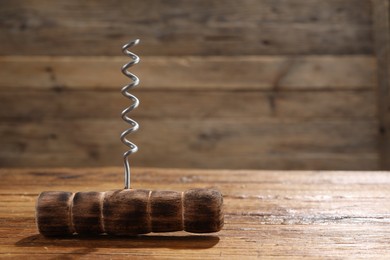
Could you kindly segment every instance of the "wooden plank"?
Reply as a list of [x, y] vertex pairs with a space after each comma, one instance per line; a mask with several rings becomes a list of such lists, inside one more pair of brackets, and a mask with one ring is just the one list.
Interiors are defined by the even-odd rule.
[[[146, 167], [133, 167], [133, 188], [155, 189], [161, 186], [171, 189], [183, 191], [192, 187], [217, 187], [211, 185], [217, 185], [227, 199], [258, 200], [267, 203], [278, 200], [282, 203], [294, 202], [292, 195], [299, 201], [306, 202], [322, 201], [326, 202], [330, 197], [336, 199], [358, 199], [362, 192], [369, 194], [374, 198], [380, 198], [389, 193], [389, 190], [381, 191], [389, 185], [388, 173], [381, 171], [323, 171], [311, 171], [255, 170], [223, 170], [179, 169], [171, 168], [167, 169]], [[6, 202], [25, 201], [35, 202], [35, 197], [44, 190], [67, 190], [72, 192], [81, 191], [102, 191], [115, 188], [115, 186], [122, 185], [123, 174], [123, 167], [89, 167], [77, 168], [64, 167], [60, 168], [0, 168], [0, 178], [5, 181], [0, 182], [2, 201]], [[26, 180], [22, 185], [10, 186], [11, 182]], [[268, 192], [275, 192], [280, 196], [267, 196]], [[344, 197], [339, 196], [342, 191], [349, 193]], [[316, 192], [316, 196], [309, 196], [308, 192]], [[264, 186], [260, 191], [258, 185]], [[284, 188], [288, 183], [289, 189]], [[328, 189], [330, 184], [333, 190]], [[14, 194], [15, 198], [9, 196]], [[244, 185], [235, 185], [239, 183]], [[3, 196], [7, 196], [6, 200]]]
[[379, 129], [379, 140], [380, 138], [379, 148], [381, 156], [381, 160], [380, 164], [383, 169], [390, 169], [390, 14], [389, 16], [390, 8], [390, 4], [388, 0], [374, 0], [374, 27], [376, 46], [375, 51], [376, 51], [378, 66], [378, 108], [378, 115], [380, 124]]
[[[268, 91], [264, 92], [254, 91], [214, 91], [210, 90], [204, 91], [145, 91], [139, 89], [133, 92], [141, 101], [140, 107], [133, 111], [132, 117], [137, 118], [262, 118], [291, 118], [324, 119], [347, 118], [351, 120], [372, 119], [376, 116], [375, 95], [374, 91], [368, 90], [334, 91], [288, 91], [276, 92]], [[21, 92], [13, 90], [9, 91], [0, 91], [0, 118], [4, 120], [20, 120], [33, 121], [56, 118], [68, 119], [95, 118], [119, 118], [119, 113], [130, 104], [129, 100], [123, 97], [119, 91], [70, 91], [66, 90], [58, 92], [54, 91], [42, 91], [28, 90]]]
[[299, 259], [303, 258], [316, 259], [325, 257], [338, 258], [362, 257], [367, 258], [388, 258], [390, 229], [388, 224], [390, 220], [388, 209], [390, 201], [390, 176], [388, 172], [344, 172], [266, 171], [187, 170], [180, 169], [135, 168], [133, 178], [134, 188], [143, 188], [185, 190], [191, 187], [213, 186], [224, 194], [225, 216], [225, 225], [222, 231], [208, 236], [188, 234], [182, 232], [130, 237], [112, 237], [102, 236], [95, 238], [87, 237], [45, 238], [37, 234], [34, 218], [35, 200], [38, 193], [44, 190], [86, 191], [91, 189], [100, 191], [121, 187], [122, 168], [49, 169], [0, 169], [0, 219], [0, 257], [37, 259], [48, 258], [67, 258], [82, 257], [86, 259], [114, 259], [150, 257], [156, 258], [187, 259], [244, 258], [286, 258]]
[[[198, 57], [191, 56], [181, 57], [143, 57], [140, 64], [131, 69], [140, 77], [142, 89], [216, 89], [220, 90], [235, 89], [287, 90], [350, 89], [373, 89], [376, 85], [376, 62], [373, 56], [359, 55], [333, 56], [280, 56]], [[120, 67], [129, 60], [125, 57], [92, 57], [6, 56], [0, 58], [0, 89], [52, 89], [56, 90], [71, 89], [118, 89], [129, 81], [120, 72]]]
[[[213, 236], [201, 236], [169, 233], [164, 236], [146, 236], [123, 238], [102, 237], [98, 239], [75, 238], [61, 239], [48, 239], [35, 234], [33, 227], [19, 233], [26, 234], [24, 238], [17, 239], [13, 237], [2, 248], [0, 254], [16, 258], [23, 257], [31, 259], [54, 258], [76, 258], [82, 256], [86, 259], [124, 259], [129, 258], [140, 259], [145, 257], [160, 259], [197, 259], [201, 257], [205, 259], [226, 258], [242, 258], [255, 259], [259, 256], [272, 259], [276, 258], [280, 259], [285, 258], [298, 259], [302, 258], [315, 259], [321, 258], [325, 255], [332, 258], [347, 258], [354, 254], [366, 258], [388, 258], [387, 236], [389, 231], [388, 226], [381, 224], [371, 224], [363, 225], [359, 224], [333, 225], [329, 226], [325, 225], [268, 225], [254, 224], [248, 227], [249, 231], [240, 229], [239, 224], [246, 226], [249, 224], [236, 219], [233, 230], [228, 230]], [[302, 241], [301, 234], [310, 235], [310, 242]], [[305, 243], [304, 246], [298, 247], [298, 243]], [[250, 223], [256, 223], [253, 219]], [[4, 228], [4, 232], [10, 231]], [[10, 243], [15, 242], [16, 246]], [[28, 256], [25, 251], [29, 251]]]
[[[340, 121], [332, 121], [260, 120], [250, 118], [241, 120], [229, 119], [205, 119], [201, 120], [179, 119], [140, 119], [141, 131], [129, 138], [140, 146], [140, 152], [131, 157], [135, 165], [146, 166], [214, 168], [315, 169], [377, 169], [376, 120], [349, 121], [344, 119]], [[0, 166], [42, 166], [121, 165], [121, 155], [125, 148], [119, 141], [119, 133], [127, 127], [119, 118], [115, 120], [110, 119], [50, 120], [42, 120], [40, 124], [24, 122], [4, 122], [0, 127], [0, 136], [4, 136], [0, 153]]]
[[372, 53], [371, 0], [333, 0], [329, 1], [313, 0], [297, 0], [292, 2], [287, 0], [269, 1], [227, 1], [222, 4], [218, 1], [181, 2], [157, 0], [141, 1], [132, 1], [118, 0], [112, 3], [94, 1], [82, 3], [74, 0], [63, 2], [43, 0], [30, 1], [28, 5], [22, 0], [6, 0], [0, 2], [0, 41], [2, 42], [1, 55], [110, 55], [117, 55], [120, 51], [119, 47], [131, 37], [139, 35], [144, 42], [140, 50], [147, 55], [217, 55], [276, 54], [343, 54]]

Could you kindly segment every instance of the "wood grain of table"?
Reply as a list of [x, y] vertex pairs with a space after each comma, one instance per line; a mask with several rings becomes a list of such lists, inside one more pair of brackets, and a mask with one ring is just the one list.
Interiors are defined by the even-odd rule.
[[15, 169], [0, 169], [0, 258], [33, 259], [81, 258], [86, 259], [119, 259], [123, 258], [140, 259], [150, 258], [181, 259], [200, 258], [204, 259], [267, 258], [376, 258], [390, 258], [390, 172], [380, 172], [292, 171], [216, 170], [192, 170], [144, 168], [135, 168], [132, 173], [132, 188], [136, 188], [183, 191], [190, 188], [217, 188], [224, 194], [225, 225], [222, 231], [214, 234], [199, 235], [182, 232], [158, 234], [154, 233], [132, 237], [112, 237], [103, 235], [94, 237], [45, 238], [38, 234], [34, 219], [36, 198], [39, 193], [46, 190], [74, 191], [103, 191], [122, 188], [122, 168], [95, 168]]

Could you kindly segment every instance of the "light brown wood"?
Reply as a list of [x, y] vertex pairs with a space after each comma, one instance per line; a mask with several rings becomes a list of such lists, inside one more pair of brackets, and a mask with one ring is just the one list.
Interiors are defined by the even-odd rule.
[[[374, 90], [376, 83], [376, 62], [373, 56], [367, 55], [351, 55], [341, 56], [329, 55], [319, 56], [313, 55], [292, 57], [288, 56], [241, 56], [237, 57], [225, 56], [197, 57], [193, 56], [177, 57], [148, 57], [136, 46], [133, 51], [141, 56], [141, 63], [130, 69], [142, 79], [139, 88], [147, 90], [153, 89], [158, 90], [195, 90], [246, 90], [321, 90], [364, 89]], [[78, 90], [91, 89], [117, 90], [129, 81], [120, 72], [120, 67], [129, 60], [125, 57], [90, 57], [6, 56], [0, 58], [0, 88], [16, 90], [35, 89], [55, 90], [72, 89]]]
[[[130, 137], [140, 148], [139, 152], [131, 156], [134, 165], [170, 167], [254, 168], [307, 169], [313, 168], [324, 169], [365, 169], [376, 168], [378, 162], [376, 120], [333, 120], [324, 122], [320, 120], [276, 120], [270, 119], [258, 120], [251, 118], [238, 120], [230, 119], [204, 119], [200, 120], [176, 119], [160, 119], [153, 118], [138, 120], [142, 129]], [[61, 119], [42, 121], [38, 124], [25, 122], [3, 123], [0, 127], [0, 135], [8, 137], [2, 141], [2, 148], [0, 152], [1, 164], [12, 166], [28, 165], [37, 166], [54, 166], [58, 165], [77, 166], [121, 165], [121, 155], [126, 149], [119, 140], [119, 134], [127, 126], [119, 119], [78, 119], [67, 121]]]
[[376, 47], [375, 49], [377, 57], [378, 67], [378, 88], [377, 92], [378, 96], [378, 109], [379, 127], [378, 131], [379, 135], [380, 165], [382, 169], [390, 169], [390, 14], [389, 16], [390, 8], [390, 2], [387, 0], [374, 0], [374, 10], [373, 14], [374, 20], [374, 31]]
[[0, 35], [2, 46], [0, 54], [27, 55], [36, 54], [63, 55], [116, 55], [118, 48], [133, 35], [141, 35], [144, 43], [140, 48], [148, 55], [202, 55], [273, 54], [333, 54], [369, 53], [373, 51], [371, 32], [371, 2], [367, 0], [333, 0], [328, 3], [321, 0], [272, 1], [225, 1], [222, 5], [220, 1], [183, 2], [150, 0], [141, 2], [137, 1], [94, 2], [82, 3], [75, 0], [63, 2], [41, 0], [32, 2], [27, 5], [22, 1], [8, 0], [0, 2], [0, 22], [3, 26]]
[[18, 258], [23, 257], [30, 259], [82, 257], [86, 259], [125, 258], [139, 259], [147, 257], [171, 259], [260, 258], [289, 258], [293, 259], [310, 258], [390, 258], [389, 240], [390, 174], [386, 172], [341, 172], [267, 171], [180, 170], [144, 168], [134, 168], [132, 179], [134, 188], [185, 190], [190, 188], [211, 187], [218, 188], [224, 194], [225, 214], [225, 228], [214, 236], [195, 236], [180, 232], [161, 235], [157, 234], [128, 238], [99, 237], [93, 239], [89, 237], [74, 239], [48, 239], [39, 235], [34, 222], [34, 207], [36, 196], [49, 187], [54, 190], [69, 190], [73, 192], [83, 190], [107, 190], [122, 187], [122, 168], [61, 169], [0, 169], [0, 188], [1, 192], [0, 209], [0, 257]]

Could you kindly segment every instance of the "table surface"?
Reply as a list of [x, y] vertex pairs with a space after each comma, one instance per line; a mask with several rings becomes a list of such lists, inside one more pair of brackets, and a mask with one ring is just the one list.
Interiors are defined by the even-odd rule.
[[0, 257], [35, 259], [49, 258], [54, 259], [59, 257], [68, 258], [78, 257], [88, 259], [114, 259], [132, 256], [132, 259], [157, 258], [176, 259], [203, 258], [302, 258], [303, 256], [313, 258], [390, 258], [390, 172], [277, 171], [217, 170], [194, 170], [135, 168], [132, 172], [132, 188], [183, 191], [190, 188], [217, 188], [224, 194], [225, 225], [223, 230], [215, 234], [199, 235], [182, 232], [143, 235], [135, 237], [111, 237], [103, 235], [96, 237], [79, 237], [48, 239], [38, 234], [34, 219], [36, 198], [39, 193], [46, 190], [74, 191], [104, 191], [123, 187], [122, 180], [122, 168], [109, 168], [67, 169], [0, 169]]

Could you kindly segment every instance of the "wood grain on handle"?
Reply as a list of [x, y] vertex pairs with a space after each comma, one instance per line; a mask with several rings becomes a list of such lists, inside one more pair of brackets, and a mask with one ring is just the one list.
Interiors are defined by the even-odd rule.
[[59, 236], [75, 234], [101, 234], [105, 233], [113, 235], [130, 235], [143, 234], [151, 232], [167, 232], [183, 230], [194, 233], [204, 233], [217, 232], [222, 228], [224, 221], [222, 209], [223, 200], [222, 195], [219, 191], [210, 189], [193, 189], [183, 192], [124, 189], [104, 192], [79, 192], [75, 193], [58, 191], [52, 191], [42, 192], [38, 198], [36, 208], [36, 221], [40, 233], [46, 236]]

